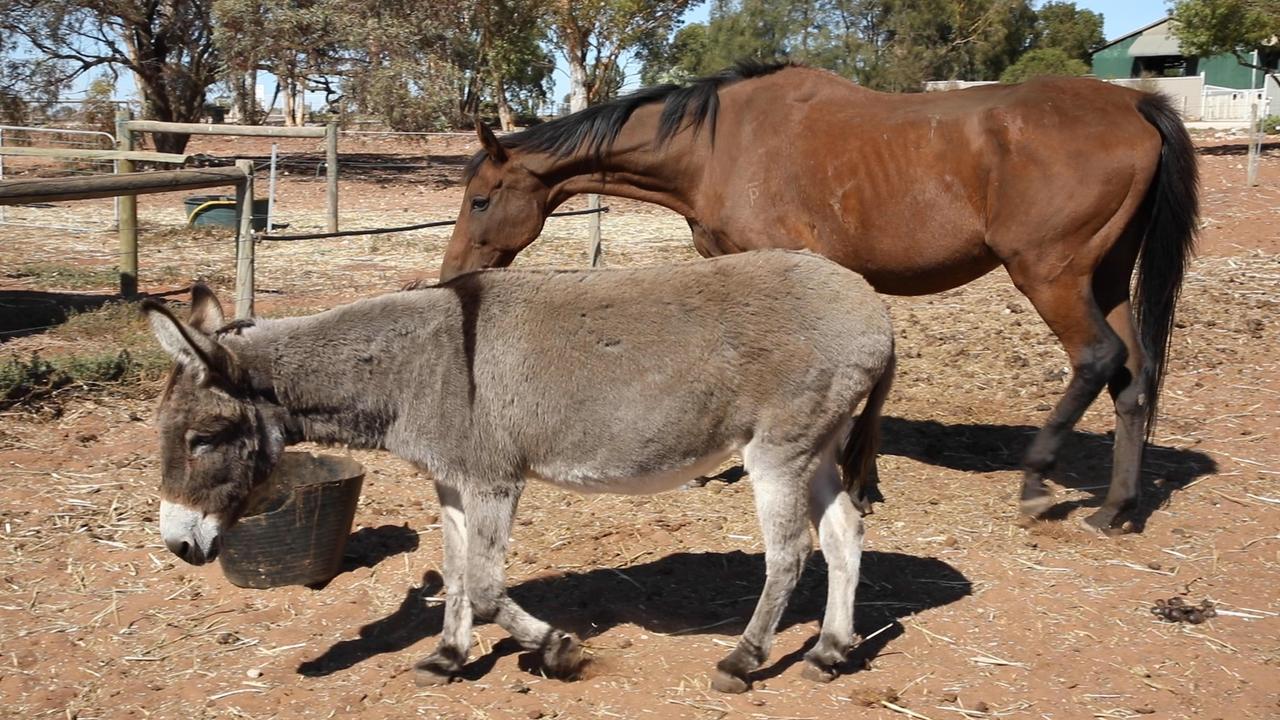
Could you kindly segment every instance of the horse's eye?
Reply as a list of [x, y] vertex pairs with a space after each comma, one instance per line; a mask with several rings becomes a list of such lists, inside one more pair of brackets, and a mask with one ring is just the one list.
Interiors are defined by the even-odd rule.
[[471, 202], [471, 206], [474, 211], [483, 211], [489, 206], [489, 198], [477, 196], [472, 198]]

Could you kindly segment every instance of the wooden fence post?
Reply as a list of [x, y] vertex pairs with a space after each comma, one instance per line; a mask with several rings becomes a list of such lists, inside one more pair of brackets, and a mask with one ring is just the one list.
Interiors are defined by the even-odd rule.
[[326, 127], [326, 164], [328, 227], [328, 232], [337, 232], [339, 227], [338, 222], [338, 154], [337, 150], [338, 130], [337, 124], [331, 122]]
[[[137, 222], [137, 195], [123, 195], [118, 198], [118, 217], [119, 271], [120, 294], [125, 298], [136, 296], [138, 292], [138, 245]], [[132, 131], [126, 126], [130, 119], [128, 109], [122, 109], [117, 112], [116, 123], [117, 150], [133, 151]], [[118, 160], [119, 173], [129, 173], [134, 171], [134, 162], [129, 159]]]
[[589, 236], [590, 240], [589, 251], [589, 266], [594, 267], [599, 266], [602, 254], [601, 235], [601, 198], [600, 194], [589, 194], [588, 199], [588, 208], [598, 211], [589, 215]]
[[240, 319], [252, 318], [254, 307], [254, 258], [255, 249], [252, 225], [254, 189], [253, 185], [254, 175], [253, 162], [249, 160], [236, 160], [236, 167], [244, 172], [245, 178], [236, 186], [236, 210], [238, 223], [237, 238], [235, 299], [235, 318]]

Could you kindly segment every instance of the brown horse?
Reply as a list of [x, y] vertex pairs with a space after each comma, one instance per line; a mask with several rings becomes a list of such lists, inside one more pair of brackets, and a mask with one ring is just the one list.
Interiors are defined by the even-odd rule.
[[[862, 274], [880, 292], [904, 295], [935, 293], [965, 284], [1002, 265], [1064, 345], [1074, 369], [1069, 385], [1026, 454], [1021, 510], [1039, 516], [1053, 503], [1044, 482], [1065, 437], [1105, 385], [1113, 398], [1117, 424], [1111, 485], [1102, 506], [1086, 520], [1099, 530], [1129, 529], [1138, 500], [1143, 445], [1153, 426], [1177, 298], [1198, 225], [1198, 181], [1193, 144], [1177, 115], [1163, 97], [1084, 79], [1051, 79], [933, 94], [894, 95], [868, 91], [826, 71], [784, 65], [742, 66], [683, 87], [665, 86], [648, 89], [500, 139], [480, 126], [483, 148], [468, 167], [463, 205], [441, 270], [442, 280], [481, 266], [505, 266], [540, 234], [546, 216], [574, 194], [594, 192], [653, 202], [685, 215], [704, 257], [771, 247], [808, 248]], [[1137, 264], [1137, 291], [1131, 306], [1130, 279]]]

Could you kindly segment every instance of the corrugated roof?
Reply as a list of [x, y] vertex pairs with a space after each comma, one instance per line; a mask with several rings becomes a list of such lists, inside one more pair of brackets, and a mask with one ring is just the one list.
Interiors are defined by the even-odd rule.
[[1173, 23], [1164, 23], [1153, 26], [1142, 32], [1128, 50], [1128, 55], [1135, 57], [1164, 56], [1177, 56], [1182, 54], [1178, 38], [1171, 32]]
[[1092, 51], [1094, 53], [1105, 49], [1139, 34], [1143, 33], [1171, 20], [1171, 16], [1167, 16], [1107, 42]]

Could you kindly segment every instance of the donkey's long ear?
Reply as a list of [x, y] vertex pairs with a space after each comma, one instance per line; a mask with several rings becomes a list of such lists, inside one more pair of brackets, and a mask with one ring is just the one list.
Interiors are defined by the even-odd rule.
[[192, 286], [191, 295], [191, 310], [188, 322], [191, 326], [206, 333], [213, 333], [226, 324], [225, 317], [222, 307], [213, 291], [207, 286], [202, 283], [197, 283]]
[[141, 304], [141, 308], [147, 318], [155, 336], [164, 350], [180, 365], [196, 373], [197, 382], [203, 384], [216, 377], [228, 380], [234, 377], [234, 362], [230, 353], [211, 336], [177, 319], [162, 303], [146, 298]]
[[476, 117], [475, 125], [481, 145], [491, 160], [498, 164], [504, 164], [509, 157], [506, 150], [491, 129]]

